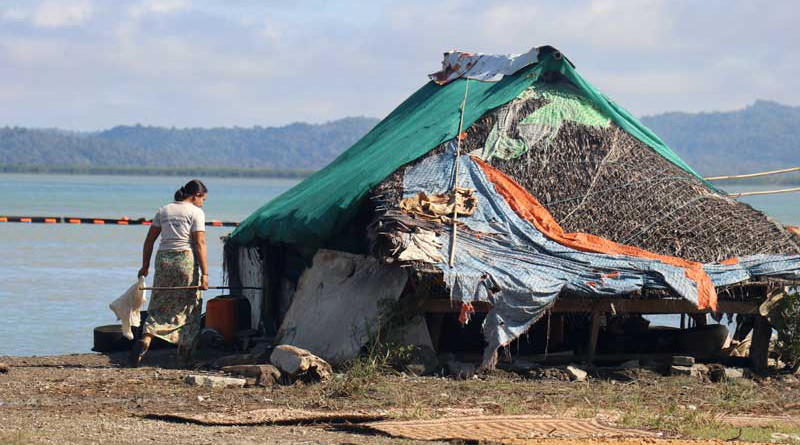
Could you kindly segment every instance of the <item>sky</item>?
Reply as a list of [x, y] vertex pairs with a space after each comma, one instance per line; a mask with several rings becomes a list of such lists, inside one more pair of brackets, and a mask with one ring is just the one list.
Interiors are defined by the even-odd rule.
[[792, 0], [750, 1], [728, 0], [465, 1], [390, 1], [96, 0], [0, 1], [0, 126], [52, 127], [88, 131], [135, 124], [184, 127], [279, 126], [298, 121], [320, 123], [348, 116], [383, 117], [428, 80], [426, 75], [439, 70], [443, 51], [455, 49], [472, 52], [518, 54], [540, 45], [552, 45], [567, 55], [584, 77], [619, 104], [638, 116], [670, 111], [722, 111], [742, 108], [761, 98], [791, 105], [800, 105], [800, 26], [800, 2]]

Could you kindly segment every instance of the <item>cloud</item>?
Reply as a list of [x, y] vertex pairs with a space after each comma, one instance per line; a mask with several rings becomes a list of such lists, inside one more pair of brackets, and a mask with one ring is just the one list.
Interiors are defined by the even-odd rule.
[[544, 43], [558, 47], [576, 64], [583, 77], [636, 115], [672, 110], [688, 111], [739, 108], [761, 97], [800, 105], [800, 90], [793, 87], [800, 75], [800, 62], [794, 41], [800, 41], [800, 10], [790, 0], [774, 0], [766, 10], [746, 0], [708, 0], [699, 4], [683, 0], [575, 0], [561, 1], [497, 0], [483, 3], [476, 0], [340, 2], [252, 2], [236, 0], [99, 0], [53, 1], [21, 0], [17, 6], [0, 8], [0, 96], [14, 102], [0, 109], [0, 124], [96, 129], [126, 123], [186, 126], [251, 125], [280, 125], [294, 121], [320, 122], [350, 115], [384, 116], [427, 81], [426, 74], [439, 69], [442, 51], [453, 49], [497, 53], [520, 53]]
[[66, 2], [52, 0], [54, 1], [45, 1], [39, 4], [32, 13], [30, 19], [34, 26], [46, 28], [56, 28], [82, 25], [91, 18], [93, 11], [93, 6], [91, 2], [87, 0]]
[[150, 14], [159, 15], [170, 14], [191, 9], [191, 3], [187, 0], [148, 0], [131, 7], [129, 10], [129, 14], [134, 17], [139, 17]]

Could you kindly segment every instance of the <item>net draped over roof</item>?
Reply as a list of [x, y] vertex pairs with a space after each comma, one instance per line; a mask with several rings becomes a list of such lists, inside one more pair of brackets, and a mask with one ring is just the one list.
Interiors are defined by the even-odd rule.
[[568, 79], [593, 106], [630, 134], [673, 164], [699, 178], [697, 174], [659, 138], [626, 111], [608, 99], [580, 76], [569, 61], [550, 47], [539, 47], [536, 61], [495, 82], [471, 81], [463, 77], [452, 79], [443, 86], [430, 81], [405, 101], [366, 135], [327, 166], [254, 212], [230, 235], [229, 242], [238, 245], [254, 245], [266, 240], [311, 246], [322, 246], [334, 234], [350, 222], [369, 190], [402, 166], [424, 155], [442, 143], [456, 136], [461, 116], [460, 106], [465, 96], [465, 82], [470, 82], [463, 115], [463, 128], [468, 128], [488, 112], [513, 100], [547, 73], [559, 73]]

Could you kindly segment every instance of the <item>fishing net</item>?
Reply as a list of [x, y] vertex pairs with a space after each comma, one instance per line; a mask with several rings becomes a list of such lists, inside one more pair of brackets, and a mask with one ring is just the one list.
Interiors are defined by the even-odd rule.
[[[514, 179], [542, 203], [566, 231], [589, 233], [617, 242], [661, 254], [705, 263], [754, 254], [799, 254], [798, 238], [792, 235], [780, 224], [751, 207], [710, 188], [696, 177], [667, 160], [610, 120], [564, 78], [550, 77], [535, 84], [506, 105], [485, 115], [468, 129], [462, 150], [486, 161]], [[402, 168], [374, 189], [371, 196], [377, 216], [371, 238], [376, 246], [381, 245], [379, 230], [386, 236], [396, 227], [399, 216], [395, 211], [402, 191]], [[427, 156], [439, 153], [444, 144]]]

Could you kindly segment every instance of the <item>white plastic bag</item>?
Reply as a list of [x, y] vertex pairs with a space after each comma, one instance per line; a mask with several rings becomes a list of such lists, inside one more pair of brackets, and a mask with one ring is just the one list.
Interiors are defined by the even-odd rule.
[[131, 286], [119, 297], [110, 304], [109, 307], [121, 322], [123, 336], [130, 340], [133, 339], [132, 327], [136, 327], [140, 326], [140, 312], [146, 301], [146, 291], [140, 289], [145, 287], [145, 277], [139, 277], [137, 282]]

